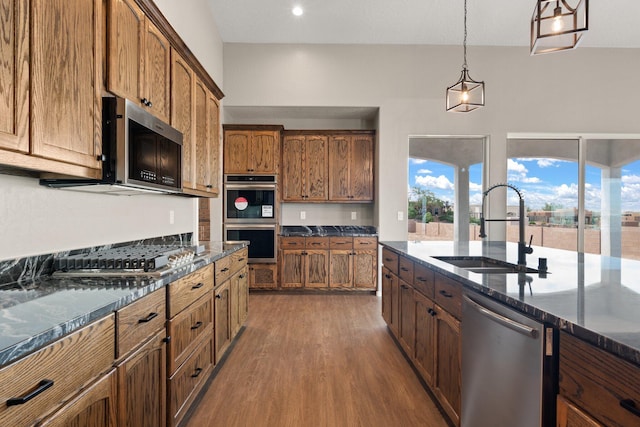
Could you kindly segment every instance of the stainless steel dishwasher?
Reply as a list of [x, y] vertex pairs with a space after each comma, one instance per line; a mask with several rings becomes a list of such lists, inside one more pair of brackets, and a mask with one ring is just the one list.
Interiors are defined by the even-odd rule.
[[462, 400], [461, 427], [536, 427], [555, 426], [555, 399], [557, 391], [557, 333], [552, 327], [548, 327], [492, 299], [473, 292], [466, 292], [463, 299], [462, 342]]

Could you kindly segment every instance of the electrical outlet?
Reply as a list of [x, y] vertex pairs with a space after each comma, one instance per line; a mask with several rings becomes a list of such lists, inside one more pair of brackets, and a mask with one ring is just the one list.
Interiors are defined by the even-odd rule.
[[306, 219], [306, 211], [300, 211], [300, 219], [302, 220]]
[[399, 221], [403, 221], [404, 217], [404, 212], [402, 211], [398, 211], [397, 214], [397, 220]]
[[174, 210], [170, 210], [169, 213], [169, 224], [172, 225], [174, 224], [175, 220], [175, 214]]
[[357, 213], [358, 212], [355, 211], [351, 212], [351, 220], [357, 220]]

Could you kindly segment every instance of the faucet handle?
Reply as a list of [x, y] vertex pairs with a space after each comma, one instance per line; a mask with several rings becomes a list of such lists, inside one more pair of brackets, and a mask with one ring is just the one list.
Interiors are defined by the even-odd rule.
[[529, 243], [527, 247], [526, 246], [525, 251], [528, 255], [529, 254], [533, 253], [533, 248], [531, 247], [533, 238], [533, 234], [531, 234]]

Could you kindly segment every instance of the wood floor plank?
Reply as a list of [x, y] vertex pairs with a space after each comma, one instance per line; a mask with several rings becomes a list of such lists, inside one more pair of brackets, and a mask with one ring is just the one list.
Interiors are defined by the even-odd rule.
[[218, 372], [186, 425], [191, 427], [210, 426], [238, 427], [361, 426], [410, 426], [447, 427], [446, 422], [389, 335], [380, 313], [380, 298], [372, 295], [296, 295], [250, 294], [249, 316], [244, 333], [240, 336], [228, 359]]

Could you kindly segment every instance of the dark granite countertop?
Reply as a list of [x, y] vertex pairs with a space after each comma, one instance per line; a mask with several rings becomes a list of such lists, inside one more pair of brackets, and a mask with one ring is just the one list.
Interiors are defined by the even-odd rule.
[[375, 227], [371, 226], [310, 226], [298, 225], [296, 226], [281, 226], [280, 235], [286, 237], [309, 237], [316, 236], [320, 237], [329, 236], [352, 237], [370, 237], [377, 236], [377, 231]]
[[517, 244], [500, 242], [471, 242], [467, 244], [450, 242], [418, 242], [397, 241], [380, 243], [389, 248], [462, 283], [469, 289], [485, 294], [511, 306], [535, 319], [552, 324], [558, 328], [640, 366], [640, 279], [640, 261], [603, 256], [535, 246], [533, 254], [527, 256], [527, 267], [537, 268], [539, 257], [548, 258], [548, 274], [544, 277], [536, 273], [500, 274], [486, 274], [474, 273], [434, 258], [434, 256], [485, 256], [516, 264], [517, 258]]
[[33, 280], [7, 283], [0, 283], [0, 367], [5, 365], [93, 321], [105, 316], [150, 293], [182, 277], [219, 259], [245, 247], [246, 243], [226, 244], [219, 242], [205, 242], [205, 251], [196, 258], [193, 263], [183, 266], [160, 278], [142, 277], [123, 277], [93, 278], [41, 276]]

